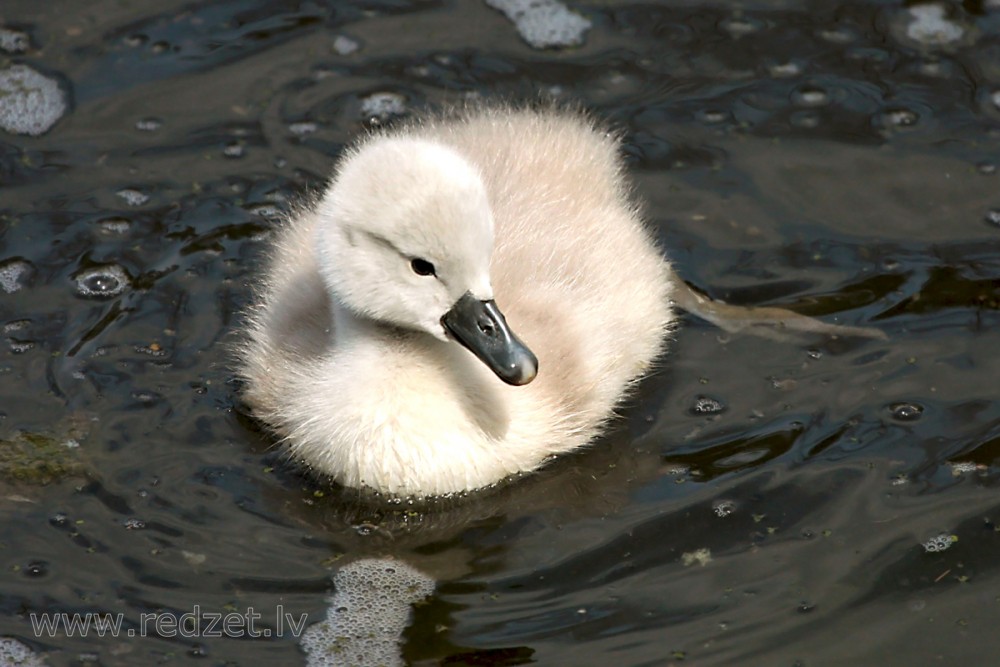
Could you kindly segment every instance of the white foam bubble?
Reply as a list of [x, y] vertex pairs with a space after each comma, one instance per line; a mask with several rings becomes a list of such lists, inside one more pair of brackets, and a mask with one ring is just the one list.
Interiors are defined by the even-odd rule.
[[949, 549], [954, 543], [958, 541], [958, 537], [947, 533], [942, 533], [934, 537], [933, 537], [922, 544], [925, 552], [931, 553], [940, 552]]
[[141, 206], [148, 202], [150, 198], [148, 194], [133, 188], [125, 188], [116, 192], [116, 196], [123, 200], [127, 205], [135, 207]]
[[485, 0], [486, 4], [500, 11], [513, 22], [520, 35], [530, 46], [540, 49], [554, 47], [576, 46], [583, 43], [585, 35], [592, 25], [590, 21], [573, 11], [557, 0]]
[[130, 280], [124, 269], [117, 265], [109, 265], [85, 270], [75, 276], [78, 293], [83, 296], [94, 298], [108, 298], [116, 296], [125, 291], [130, 285]]
[[736, 508], [736, 502], [729, 500], [717, 501], [713, 506], [713, 511], [716, 516], [723, 518], [732, 515]]
[[114, 235], [121, 235], [127, 233], [131, 228], [132, 223], [128, 219], [120, 217], [110, 217], [98, 221], [97, 225], [99, 230], [103, 233]]
[[22, 643], [12, 638], [2, 637], [0, 640], [0, 667], [47, 667], [43, 659]]
[[696, 564], [703, 567], [709, 564], [712, 560], [711, 552], [709, 548], [701, 548], [691, 552], [686, 552], [682, 554], [682, 563], [686, 568]]
[[297, 136], [303, 136], [317, 132], [319, 128], [318, 123], [307, 121], [291, 123], [288, 127], [289, 132]]
[[135, 128], [140, 131], [147, 132], [154, 132], [160, 129], [163, 125], [163, 121], [157, 118], [148, 117], [138, 120], [135, 125]]
[[763, 27], [763, 23], [743, 16], [734, 16], [723, 20], [720, 24], [720, 27], [736, 39], [752, 34], [759, 31]]
[[40, 135], [49, 130], [65, 113], [67, 106], [63, 92], [56, 81], [45, 76], [26, 65], [17, 64], [0, 71], [0, 128], [12, 133], [34, 136]]
[[962, 462], [955, 462], [951, 463], [952, 473], [955, 476], [960, 476], [967, 473], [974, 473], [980, 470], [979, 466], [975, 463], [970, 461], [966, 461]]
[[910, 39], [925, 45], [947, 45], [959, 40], [965, 35], [965, 28], [953, 21], [947, 18], [945, 7], [938, 4], [924, 4], [911, 7], [907, 10], [912, 18], [905, 32]]
[[329, 600], [329, 607], [326, 619], [309, 627], [302, 636], [300, 645], [306, 653], [308, 667], [341, 667], [345, 665], [360, 667], [403, 667], [404, 662], [400, 653], [401, 635], [409, 621], [411, 605], [422, 600], [434, 591], [435, 581], [406, 563], [392, 559], [364, 559], [352, 563], [339, 570], [333, 580], [336, 592]]
[[0, 27], [0, 49], [9, 53], [22, 53], [26, 51], [30, 45], [30, 38], [26, 33], [8, 28]]
[[260, 217], [273, 220], [279, 219], [282, 215], [282, 211], [277, 205], [264, 203], [265, 204], [257, 204], [246, 207], [246, 210], [251, 213]]
[[32, 268], [28, 262], [21, 260], [12, 260], [8, 262], [0, 265], [0, 289], [7, 293], [12, 293], [18, 291], [22, 287], [25, 280]]
[[406, 110], [405, 101], [405, 97], [401, 94], [389, 92], [376, 92], [362, 99], [361, 110], [362, 115], [367, 118], [376, 118], [383, 121], [392, 116], [396, 116], [404, 114]]
[[334, 38], [332, 45], [333, 51], [339, 55], [344, 56], [352, 54], [360, 49], [360, 44], [353, 39], [344, 35], [339, 35]]
[[789, 61], [784, 63], [774, 64], [768, 67], [768, 71], [771, 76], [775, 78], [787, 78], [797, 76], [801, 73], [803, 68], [798, 62]]

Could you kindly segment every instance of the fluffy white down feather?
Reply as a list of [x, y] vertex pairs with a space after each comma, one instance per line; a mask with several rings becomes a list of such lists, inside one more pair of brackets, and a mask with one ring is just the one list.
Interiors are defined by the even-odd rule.
[[[425, 120], [363, 139], [342, 158], [330, 186], [315, 205], [296, 211], [279, 232], [240, 351], [240, 372], [246, 383], [245, 398], [256, 416], [281, 437], [293, 456], [342, 484], [403, 496], [441, 495], [484, 487], [512, 474], [534, 470], [548, 458], [589, 443], [612, 414], [616, 404], [659, 353], [673, 318], [669, 305], [673, 287], [670, 270], [645, 229], [625, 181], [616, 138], [579, 113], [492, 108]], [[495, 298], [510, 326], [539, 359], [538, 377], [526, 386], [507, 386], [470, 352], [445, 336], [439, 318], [466, 290], [483, 299]], [[408, 260], [418, 256], [434, 263], [438, 276], [416, 276]]]

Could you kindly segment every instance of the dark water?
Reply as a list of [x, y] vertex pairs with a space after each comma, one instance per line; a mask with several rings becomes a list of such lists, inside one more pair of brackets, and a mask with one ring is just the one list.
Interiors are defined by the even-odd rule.
[[[437, 582], [394, 647], [410, 604], [404, 599], [382, 617], [392, 665], [737, 665], [989, 664], [1000, 649], [1000, 497], [996, 493], [1000, 447], [1000, 180], [1000, 3], [984, 0], [914, 6], [897, 2], [705, 2], [579, 2], [572, 7], [592, 23], [578, 47], [533, 49], [502, 13], [474, 1], [284, 2], [237, 0], [204, 3], [5, 0], [0, 23], [28, 36], [26, 51], [0, 55], [0, 63], [25, 64], [58, 82], [69, 98], [63, 119], [42, 136], [0, 135], [0, 309], [5, 341], [0, 352], [1, 464], [0, 635], [17, 639], [54, 664], [305, 664], [305, 655], [287, 627], [280, 638], [188, 636], [139, 629], [143, 613], [258, 613], [274, 635], [278, 608], [313, 625], [325, 618], [339, 567], [391, 555]], [[361, 505], [351, 493], [316, 485], [283, 464], [267, 437], [241, 416], [225, 350], [249, 293], [276, 210], [322, 183], [342, 145], [367, 126], [375, 93], [391, 93], [385, 117], [476, 96], [550, 97], [579, 102], [627, 131], [627, 154], [649, 218], [682, 276], [714, 297], [734, 303], [783, 305], [828, 321], [879, 327], [888, 341], [815, 338], [781, 342], [724, 334], [687, 317], [660, 371], [646, 381], [614, 430], [592, 449], [491, 494], [429, 510]], [[63, 612], [121, 614], [133, 637], [36, 636], [30, 618]]]

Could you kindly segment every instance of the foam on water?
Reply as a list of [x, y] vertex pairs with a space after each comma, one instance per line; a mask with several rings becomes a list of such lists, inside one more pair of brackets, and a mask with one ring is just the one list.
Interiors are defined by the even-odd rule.
[[147, 194], [133, 188], [125, 188], [116, 192], [116, 196], [123, 200], [127, 205], [135, 207], [141, 206], [148, 202], [150, 198]]
[[486, 4], [502, 12], [509, 20], [513, 22], [521, 37], [531, 46], [538, 49], [573, 46], [582, 44], [586, 33], [592, 25], [589, 20], [571, 10], [557, 0], [485, 0]]
[[99, 230], [103, 233], [114, 235], [121, 235], [127, 233], [131, 228], [132, 224], [130, 220], [120, 217], [110, 217], [98, 221], [97, 225]]
[[292, 123], [288, 126], [288, 131], [297, 136], [303, 136], [317, 132], [319, 128], [318, 123], [307, 121], [300, 122]]
[[905, 32], [910, 39], [925, 45], [945, 45], [953, 43], [961, 39], [965, 33], [965, 28], [953, 21], [947, 18], [945, 7], [937, 4], [924, 4], [911, 7], [907, 10], [912, 18]]
[[371, 666], [402, 667], [404, 663], [400, 653], [401, 635], [409, 621], [411, 605], [422, 600], [434, 591], [435, 581], [406, 563], [392, 559], [364, 559], [350, 564], [338, 571], [333, 580], [336, 591], [332, 597], [326, 619], [309, 627], [300, 639], [300, 645], [306, 653], [308, 667], [367, 667]]
[[957, 536], [946, 533], [942, 533], [922, 543], [925, 552], [932, 553], [940, 552], [948, 549], [958, 540]]
[[0, 289], [7, 293], [12, 293], [17, 291], [22, 287], [25, 280], [32, 268], [28, 262], [21, 260], [12, 260], [0, 265]]
[[768, 73], [775, 78], [785, 78], [794, 77], [800, 75], [803, 69], [802, 65], [796, 62], [789, 61], [782, 63], [774, 64], [768, 67]]
[[799, 89], [794, 92], [792, 97], [794, 103], [800, 106], [813, 107], [824, 106], [830, 102], [830, 95], [824, 90], [813, 87], [805, 87]]
[[0, 667], [45, 667], [47, 663], [29, 648], [20, 642], [12, 638], [4, 637], [0, 639]]
[[135, 127], [137, 130], [145, 132], [154, 132], [160, 129], [163, 125], [163, 121], [157, 118], [148, 117], [150, 118], [143, 118], [136, 122]]
[[406, 112], [405, 97], [397, 93], [387, 92], [376, 92], [362, 99], [361, 110], [362, 115], [366, 118], [376, 118], [379, 120], [384, 121], [393, 116], [403, 115]]
[[344, 56], [352, 54], [360, 49], [360, 44], [353, 39], [344, 35], [339, 35], [334, 38], [332, 45], [332, 50], [339, 55]]
[[714, 398], [706, 396], [698, 396], [690, 409], [690, 413], [696, 415], [712, 415], [721, 413], [725, 411], [725, 405], [720, 401]]
[[34, 136], [40, 135], [49, 130], [65, 113], [67, 106], [64, 94], [58, 83], [26, 65], [17, 64], [0, 71], [0, 128], [12, 133]]
[[763, 27], [763, 23], [748, 18], [744, 16], [735, 16], [724, 20], [720, 23], [720, 27], [728, 33], [734, 38], [738, 38], [758, 32]]
[[30, 44], [29, 36], [25, 33], [5, 27], [0, 27], [0, 49], [9, 53], [21, 53], [26, 52]]

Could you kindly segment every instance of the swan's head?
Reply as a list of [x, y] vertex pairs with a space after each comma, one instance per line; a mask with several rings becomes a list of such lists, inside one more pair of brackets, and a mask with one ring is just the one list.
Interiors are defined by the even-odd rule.
[[511, 384], [525, 384], [535, 377], [538, 360], [510, 330], [494, 301], [489, 271], [493, 242], [493, 221], [486, 191], [478, 171], [454, 150], [437, 143], [421, 139], [389, 136], [371, 139], [346, 157], [318, 208], [317, 245], [320, 270], [325, 283], [341, 304], [360, 316], [424, 332], [442, 340], [457, 340], [484, 361], [499, 377]]

